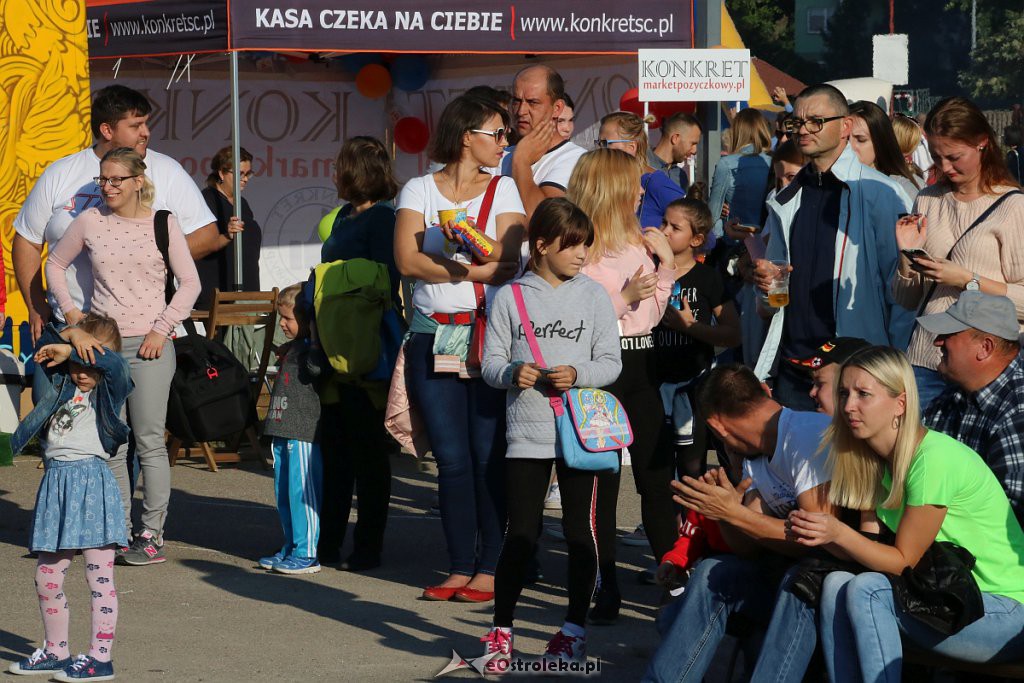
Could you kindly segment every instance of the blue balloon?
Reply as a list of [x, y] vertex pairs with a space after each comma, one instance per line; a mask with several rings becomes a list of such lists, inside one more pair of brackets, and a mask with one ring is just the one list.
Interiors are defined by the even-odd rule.
[[424, 57], [417, 55], [399, 55], [391, 64], [390, 69], [393, 85], [405, 91], [414, 91], [422, 89], [429, 79], [430, 75], [430, 65]]
[[353, 74], [357, 74], [362, 68], [370, 64], [383, 64], [383, 60], [381, 55], [377, 53], [351, 53], [340, 58], [342, 66], [345, 70]]

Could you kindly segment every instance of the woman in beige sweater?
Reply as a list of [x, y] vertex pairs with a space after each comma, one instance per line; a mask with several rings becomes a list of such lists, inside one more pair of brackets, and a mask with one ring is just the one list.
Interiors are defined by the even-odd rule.
[[[962, 291], [973, 288], [992, 295], [1005, 295], [1015, 302], [1019, 321], [1024, 320], [1024, 196], [1008, 171], [993, 130], [978, 107], [964, 98], [953, 97], [943, 100], [927, 115], [925, 131], [933, 160], [940, 175], [938, 183], [921, 191], [917, 198], [913, 214], [898, 221], [895, 236], [902, 253], [893, 285], [895, 299], [903, 306], [923, 314], [943, 311], [956, 301]], [[913, 365], [923, 408], [942, 391], [946, 384], [937, 370], [942, 356], [933, 336], [917, 325], [912, 335], [907, 355]], [[928, 253], [910, 257], [903, 250], [917, 249]]]

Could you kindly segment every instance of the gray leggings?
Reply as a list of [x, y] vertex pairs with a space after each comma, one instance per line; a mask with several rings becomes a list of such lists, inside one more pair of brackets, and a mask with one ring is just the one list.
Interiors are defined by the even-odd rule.
[[[136, 441], [136, 456], [141, 468], [143, 480], [143, 508], [141, 518], [142, 527], [158, 537], [162, 535], [170, 496], [170, 470], [165, 440], [165, 424], [170, 384], [176, 368], [174, 349], [170, 339], [165, 343], [160, 358], [146, 361], [137, 355], [144, 336], [123, 337], [122, 357], [129, 363], [131, 377], [136, 386], [128, 397], [127, 406], [130, 416], [130, 425]], [[119, 485], [127, 526], [131, 530], [131, 493], [126, 461], [128, 448], [126, 444], [107, 462]]]

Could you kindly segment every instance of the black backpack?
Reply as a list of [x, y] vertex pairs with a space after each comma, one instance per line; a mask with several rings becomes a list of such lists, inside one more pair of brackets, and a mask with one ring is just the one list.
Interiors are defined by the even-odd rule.
[[[186, 319], [184, 326], [188, 334], [173, 341], [177, 365], [170, 389], [166, 425], [167, 430], [186, 443], [215, 440], [236, 434], [255, 423], [257, 418], [251, 393], [249, 372], [224, 344], [198, 334], [193, 321]], [[168, 211], [162, 210], [156, 213], [154, 222], [157, 246], [166, 264], [165, 300], [169, 303], [175, 292], [168, 253]]]

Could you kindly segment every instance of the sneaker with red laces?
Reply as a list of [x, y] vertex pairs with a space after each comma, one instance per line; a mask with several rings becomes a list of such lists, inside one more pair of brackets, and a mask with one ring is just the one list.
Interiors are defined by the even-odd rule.
[[484, 656], [495, 655], [486, 663], [483, 674], [488, 675], [504, 674], [508, 672], [512, 653], [512, 634], [510, 629], [494, 627], [480, 640], [485, 643]]
[[586, 662], [586, 641], [585, 636], [570, 636], [560, 629], [548, 643], [543, 658], [551, 662], [563, 661], [569, 663], [576, 662]]

